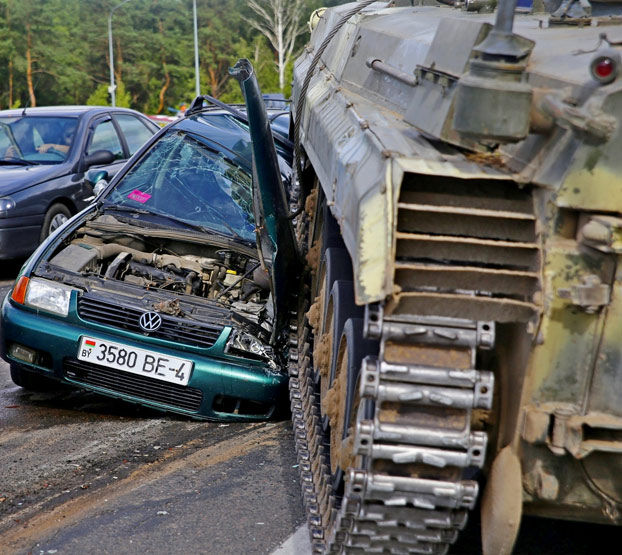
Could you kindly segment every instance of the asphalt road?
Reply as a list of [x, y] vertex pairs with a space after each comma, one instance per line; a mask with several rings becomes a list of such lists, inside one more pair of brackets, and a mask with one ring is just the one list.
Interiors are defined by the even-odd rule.
[[2, 471], [0, 501], [0, 552], [21, 553], [270, 553], [298, 528], [303, 520], [295, 458], [289, 423], [233, 424], [203, 423], [167, 416], [82, 392], [63, 390], [43, 394], [27, 392], [11, 384], [6, 365], [0, 364], [0, 422], [0, 467]]
[[[163, 414], [82, 391], [63, 389], [47, 393], [30, 393], [12, 384], [7, 365], [0, 361], [0, 553], [67, 554], [148, 553], [269, 554], [295, 533], [300, 543], [280, 551], [278, 555], [304, 555], [309, 552], [302, 526], [304, 520], [290, 422], [243, 424], [204, 423]], [[585, 554], [615, 552], [621, 529], [539, 519], [524, 519], [515, 554]], [[480, 552], [476, 523], [453, 549], [452, 553], [475, 554]], [[7, 293], [19, 268], [19, 263], [0, 265], [0, 296]]]

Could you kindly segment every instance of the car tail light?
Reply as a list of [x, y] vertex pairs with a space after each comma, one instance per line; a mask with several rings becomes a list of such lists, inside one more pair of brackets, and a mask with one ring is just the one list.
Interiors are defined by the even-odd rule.
[[29, 281], [29, 278], [25, 276], [21, 276], [15, 286], [11, 295], [11, 299], [16, 302], [20, 304], [24, 304], [27, 289]]
[[622, 64], [622, 61], [619, 53], [611, 50], [607, 50], [600, 53], [591, 61], [590, 68], [590, 73], [595, 80], [602, 84], [608, 84], [614, 81], [619, 76]]

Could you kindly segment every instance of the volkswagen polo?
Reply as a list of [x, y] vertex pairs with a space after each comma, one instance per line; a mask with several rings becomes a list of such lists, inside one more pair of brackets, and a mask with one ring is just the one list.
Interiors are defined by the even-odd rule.
[[[185, 117], [159, 131], [108, 184], [103, 179], [96, 188], [103, 189], [93, 204], [67, 222], [40, 246], [24, 266], [2, 306], [2, 356], [9, 364], [13, 382], [25, 388], [45, 388], [52, 380], [144, 405], [204, 419], [266, 419], [272, 416], [286, 386], [287, 322], [282, 307], [288, 293], [286, 284], [276, 282], [273, 269], [278, 265], [277, 238], [257, 213], [263, 191], [278, 191], [280, 205], [285, 207], [290, 183], [291, 143], [276, 130], [278, 156], [273, 156], [279, 183], [267, 183], [263, 160], [254, 164], [253, 157], [266, 155], [254, 152], [245, 112], [226, 107], [206, 107], [199, 97]], [[265, 136], [258, 147], [274, 148], [271, 137]], [[282, 114], [271, 113], [273, 124]], [[102, 172], [92, 180], [108, 177]]]

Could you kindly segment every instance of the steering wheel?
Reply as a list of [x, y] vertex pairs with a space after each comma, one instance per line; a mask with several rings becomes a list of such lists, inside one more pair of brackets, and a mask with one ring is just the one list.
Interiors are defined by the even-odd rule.
[[50, 147], [46, 152], [46, 153], [50, 153], [59, 157], [63, 160], [65, 160], [66, 156], [66, 153], [63, 152], [58, 150], [53, 147]]

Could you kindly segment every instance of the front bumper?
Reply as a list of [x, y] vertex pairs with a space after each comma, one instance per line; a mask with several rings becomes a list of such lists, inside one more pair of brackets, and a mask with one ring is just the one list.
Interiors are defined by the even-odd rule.
[[[104, 331], [40, 313], [14, 305], [7, 296], [2, 306], [0, 354], [6, 361], [68, 384], [158, 409], [188, 415], [196, 418], [222, 420], [264, 420], [271, 417], [280, 400], [286, 395], [287, 375], [273, 371], [265, 366], [250, 362], [246, 365], [168, 348], [145, 341], [138, 341], [109, 328]], [[188, 386], [181, 386], [100, 366], [78, 362], [77, 357], [80, 339], [84, 334], [138, 348], [148, 349], [165, 355], [193, 359], [194, 367]], [[9, 348], [14, 343], [36, 350], [39, 354], [36, 364], [29, 364], [10, 355]]]

